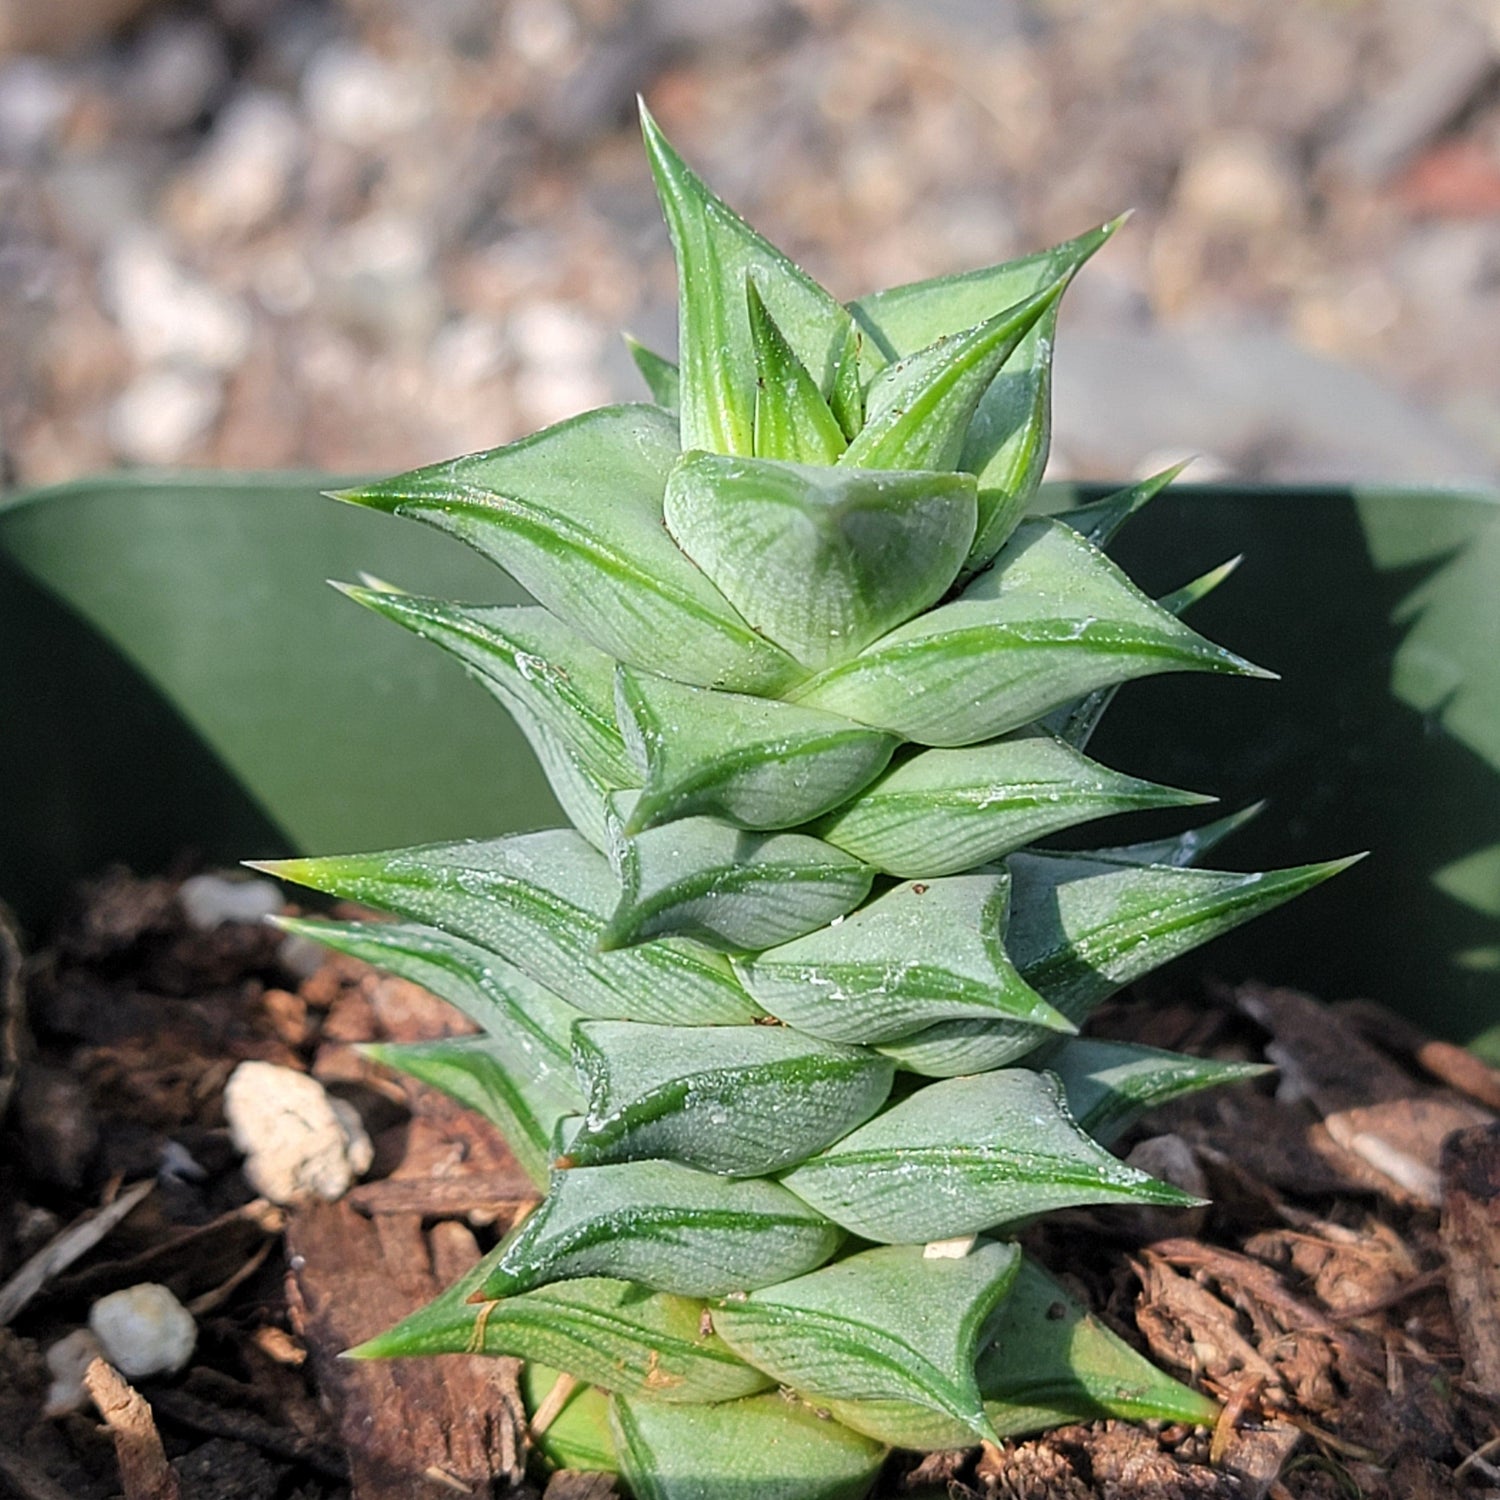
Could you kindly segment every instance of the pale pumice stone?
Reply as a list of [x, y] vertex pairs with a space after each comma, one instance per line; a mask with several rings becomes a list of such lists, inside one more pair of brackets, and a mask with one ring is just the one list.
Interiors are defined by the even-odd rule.
[[190, 925], [198, 930], [209, 931], [226, 922], [259, 922], [281, 910], [285, 900], [278, 886], [267, 879], [236, 879], [216, 874], [201, 874], [186, 879], [178, 889], [178, 901]]
[[197, 1329], [192, 1315], [166, 1286], [147, 1282], [112, 1293], [98, 1300], [89, 1311], [89, 1326], [108, 1361], [130, 1380], [180, 1371], [187, 1363], [195, 1346]]
[[95, 1358], [105, 1357], [102, 1345], [90, 1329], [80, 1327], [48, 1347], [45, 1356], [45, 1363], [52, 1378], [47, 1394], [43, 1415], [50, 1418], [81, 1410], [90, 1400], [83, 1381], [84, 1373]]
[[244, 1172], [251, 1185], [272, 1203], [285, 1204], [312, 1197], [335, 1201], [370, 1167], [374, 1150], [356, 1112], [344, 1101], [332, 1098], [318, 1081], [305, 1073], [262, 1061], [247, 1061], [236, 1067], [224, 1090], [224, 1110], [234, 1144], [245, 1156]]

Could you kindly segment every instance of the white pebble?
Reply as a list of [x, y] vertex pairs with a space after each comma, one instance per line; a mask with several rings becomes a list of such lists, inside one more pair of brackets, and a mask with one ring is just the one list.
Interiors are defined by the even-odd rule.
[[101, 277], [106, 298], [135, 359], [144, 366], [170, 362], [210, 371], [228, 371], [237, 367], [248, 353], [252, 335], [252, 319], [239, 299], [190, 274], [172, 259], [154, 235], [127, 234], [110, 250]]
[[109, 1362], [129, 1379], [174, 1373], [187, 1365], [196, 1341], [196, 1325], [191, 1314], [168, 1288], [158, 1283], [142, 1283], [102, 1297], [90, 1310], [89, 1325]]
[[43, 1416], [56, 1417], [83, 1409], [90, 1399], [83, 1382], [84, 1373], [93, 1360], [103, 1356], [103, 1349], [92, 1331], [81, 1327], [50, 1346], [45, 1353], [46, 1366], [52, 1378], [47, 1394]]
[[211, 930], [227, 922], [259, 922], [279, 911], [285, 902], [277, 884], [267, 879], [241, 879], [209, 873], [189, 877], [179, 888], [178, 901], [190, 925], [200, 930]]
[[368, 1169], [373, 1158], [373, 1147], [355, 1111], [343, 1101], [334, 1100], [316, 1079], [296, 1070], [261, 1061], [246, 1061], [235, 1069], [224, 1090], [224, 1110], [235, 1146], [245, 1154], [244, 1173], [253, 1187], [273, 1203], [286, 1204], [310, 1197], [336, 1200]]
[[149, 371], [131, 383], [111, 407], [108, 426], [111, 441], [118, 455], [131, 463], [168, 466], [181, 460], [189, 450], [212, 430], [222, 408], [223, 392], [219, 377], [203, 372], [166, 368]]

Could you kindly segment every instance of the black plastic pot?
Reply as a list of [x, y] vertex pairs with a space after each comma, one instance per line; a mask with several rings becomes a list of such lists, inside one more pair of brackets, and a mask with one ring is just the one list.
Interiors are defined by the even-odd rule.
[[[187, 850], [208, 863], [279, 853], [372, 848], [544, 826], [560, 816], [523, 740], [483, 692], [411, 638], [348, 604], [322, 582], [369, 572], [415, 590], [499, 603], [524, 597], [484, 562], [425, 530], [317, 498], [327, 478], [221, 475], [112, 478], [16, 496], [0, 509], [0, 894], [34, 930], [43, 926], [70, 882], [113, 861], [156, 870]], [[1500, 1021], [1500, 500], [1489, 494], [1177, 487], [1132, 522], [1114, 550], [1146, 589], [1163, 592], [1232, 554], [1246, 554], [1241, 572], [1194, 612], [1195, 627], [1283, 676], [1282, 683], [1172, 677], [1128, 686], [1104, 722], [1090, 753], [1136, 774], [1216, 793], [1230, 810], [1264, 797], [1269, 808], [1222, 853], [1226, 863], [1255, 868], [1371, 850], [1371, 859], [1308, 897], [1218, 943], [1192, 962], [1224, 975], [1293, 983], [1332, 998], [1373, 996], [1440, 1033], [1464, 1039]], [[1139, 821], [1103, 830], [1113, 840], [1158, 831]], [[1072, 491], [1048, 491], [1049, 508], [1070, 504]]]

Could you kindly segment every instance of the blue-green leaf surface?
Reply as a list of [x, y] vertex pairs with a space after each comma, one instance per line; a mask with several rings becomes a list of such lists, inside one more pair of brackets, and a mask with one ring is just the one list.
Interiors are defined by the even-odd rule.
[[941, 1020], [961, 1018], [1012, 1019], [1040, 1028], [1070, 1030], [1072, 1026], [1023, 982], [1006, 956], [1003, 944], [1010, 880], [1002, 869], [924, 882], [906, 882], [850, 914], [842, 922], [735, 963], [742, 982], [763, 1009], [802, 1031], [841, 1042], [875, 1043], [916, 1032]]
[[739, 694], [719, 693], [621, 669], [617, 692], [620, 721], [644, 785], [631, 810], [627, 833], [694, 814], [718, 817], [745, 829], [770, 830], [800, 825], [838, 805], [883, 771], [897, 743], [895, 737], [832, 715], [775, 700]]
[[1051, 709], [1106, 685], [1164, 671], [1198, 671], [1247, 676], [1270, 675], [1196, 634], [1134, 587], [1103, 554], [1061, 522], [1035, 518], [1019, 527], [992, 567], [973, 581], [959, 598], [898, 628], [843, 665], [825, 671], [789, 693], [797, 701], [896, 732], [920, 743], [950, 746], [973, 743], [1030, 723]]
[[611, 1403], [611, 1416], [622, 1473], [637, 1500], [862, 1500], [875, 1480], [886, 1457], [886, 1448], [803, 1405], [775, 1393], [700, 1409], [617, 1396]]
[[681, 448], [747, 455], [753, 452], [756, 363], [744, 288], [751, 277], [781, 332], [826, 397], [853, 375], [840, 376], [853, 347], [849, 339], [851, 318], [844, 308], [723, 203], [681, 160], [643, 107], [642, 120], [646, 149], [677, 258], [679, 287]]
[[997, 1312], [977, 1361], [977, 1377], [989, 1419], [1000, 1437], [1020, 1436], [1062, 1423], [1112, 1417], [1130, 1421], [1161, 1421], [1211, 1425], [1219, 1415], [1217, 1403], [1158, 1371], [1029, 1258], [1023, 1258], [1012, 1288]]
[[1032, 327], [1050, 311], [1064, 290], [1065, 281], [1058, 282], [961, 332], [941, 335], [928, 345], [888, 365], [871, 382], [866, 392], [865, 423], [837, 462], [867, 468], [951, 470], [958, 466], [971, 420], [992, 381]]
[[1140, 780], [1108, 769], [1048, 735], [1029, 729], [1001, 739], [959, 749], [930, 749], [902, 756], [885, 774], [821, 822], [817, 835], [885, 872], [904, 877], [934, 877], [974, 868], [1046, 835], [1095, 818], [1138, 809], [1193, 805], [1213, 799]]
[[590, 1015], [675, 1024], [738, 1024], [760, 1013], [734, 977], [725, 959], [698, 944], [667, 939], [615, 954], [599, 951], [620, 889], [606, 859], [571, 830], [550, 830], [489, 841], [432, 845], [383, 853], [265, 862], [257, 866], [284, 879], [434, 926], [501, 956]]
[[983, 1231], [1063, 1207], [1114, 1202], [1183, 1206], [1199, 1201], [1122, 1163], [1101, 1148], [1070, 1118], [1056, 1077], [1024, 1070], [1001, 1070], [929, 1084], [809, 1161], [783, 1175], [781, 1181], [820, 1212], [854, 1234], [881, 1243], [922, 1243]]
[[1071, 1113], [1083, 1128], [1104, 1145], [1110, 1145], [1145, 1111], [1187, 1094], [1260, 1076], [1269, 1070], [1266, 1064], [1200, 1058], [1130, 1043], [1088, 1038], [1069, 1038], [1033, 1059], [1033, 1065], [1054, 1071], [1062, 1083]]
[[653, 402], [665, 410], [675, 414], [680, 405], [680, 381], [676, 364], [651, 350], [627, 333], [624, 338], [628, 352], [645, 382]]
[[971, 475], [816, 466], [700, 453], [687, 453], [668, 479], [663, 511], [672, 535], [748, 622], [813, 672], [846, 659], [941, 598], [957, 575], [973, 533], [976, 497]]
[[740, 690], [774, 692], [802, 675], [792, 659], [749, 627], [702, 573], [679, 551], [661, 525], [666, 477], [679, 456], [674, 423], [661, 408], [640, 405], [609, 407], [586, 413], [502, 448], [425, 467], [401, 476], [339, 492], [339, 499], [421, 520], [460, 538], [505, 568], [542, 604], [611, 657], [688, 681]]
[[656, 1400], [694, 1403], [733, 1400], [767, 1388], [769, 1378], [743, 1361], [705, 1325], [703, 1302], [666, 1293], [652, 1292], [630, 1282], [597, 1277], [566, 1281], [494, 1302], [472, 1301], [501, 1252], [497, 1247], [433, 1301], [349, 1353], [355, 1358], [386, 1358], [465, 1353], [515, 1357], [546, 1364], [617, 1392], [644, 1395]]
[[863, 1047], [841, 1046], [775, 1026], [719, 1028], [649, 1026], [625, 1022], [583, 1022], [575, 1029], [574, 1056], [587, 1099], [587, 1116], [566, 1150], [576, 1166], [659, 1157], [728, 1176], [761, 1176], [801, 1161], [866, 1121], [887, 1098], [895, 1071], [889, 1061]]
[[832, 464], [845, 449], [848, 441], [816, 382], [786, 340], [766, 306], [753, 275], [745, 283], [756, 374], [753, 451], [759, 458], [788, 460], [810, 464]]
[[514, 1049], [509, 1037], [465, 1036], [404, 1044], [372, 1043], [361, 1049], [366, 1056], [430, 1085], [480, 1114], [498, 1128], [519, 1163], [539, 1189], [546, 1189], [552, 1155], [551, 1144], [560, 1120], [577, 1113], [580, 1103], [577, 1090], [553, 1082], [535, 1083], [513, 1061]]
[[620, 901], [601, 939], [608, 948], [623, 948], [673, 934], [728, 951], [753, 951], [783, 943], [835, 920], [855, 907], [868, 892], [874, 872], [854, 858], [810, 836], [792, 833], [753, 834], [716, 819], [694, 817], [648, 829], [627, 841], [622, 857]]
[[531, 744], [565, 813], [596, 847], [605, 847], [607, 798], [611, 792], [637, 784], [638, 778], [615, 720], [613, 686], [615, 662], [541, 607], [473, 608], [383, 590], [345, 587], [345, 594], [449, 651], [508, 709]]
[[713, 1315], [715, 1329], [741, 1356], [852, 1428], [893, 1446], [920, 1449], [941, 1447], [955, 1425], [964, 1433], [955, 1447], [992, 1438], [973, 1369], [983, 1329], [1015, 1277], [1021, 1255], [1013, 1244], [981, 1242], [960, 1258], [928, 1257], [919, 1245], [886, 1246], [853, 1255], [803, 1277], [717, 1305]]
[[838, 1229], [793, 1194], [768, 1179], [730, 1179], [660, 1160], [558, 1170], [548, 1196], [490, 1260], [478, 1291], [491, 1298], [512, 1296], [555, 1281], [591, 1276], [615, 1277], [687, 1296], [719, 1296], [772, 1284], [811, 1271], [830, 1257], [842, 1237]]

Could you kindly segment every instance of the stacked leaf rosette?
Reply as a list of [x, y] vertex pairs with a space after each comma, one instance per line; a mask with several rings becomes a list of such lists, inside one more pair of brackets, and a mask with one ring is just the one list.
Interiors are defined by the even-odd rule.
[[608, 1404], [615, 1459], [637, 1495], [852, 1496], [865, 1492], [889, 1449], [952, 1449], [1094, 1415], [1211, 1421], [1214, 1404], [1153, 1369], [1084, 1310], [1007, 1237], [1036, 1214], [1076, 1205], [1188, 1205], [1196, 1200], [1113, 1156], [1107, 1146], [1147, 1106], [1255, 1071], [1076, 1035], [1095, 1006], [1140, 975], [1328, 878], [1344, 861], [1249, 875], [1193, 867], [1235, 819], [1170, 840], [1077, 853], [1035, 847], [1036, 841], [1095, 818], [1211, 800], [1106, 769], [1083, 748], [1117, 686], [1162, 671], [1269, 676], [1191, 629], [1180, 615], [1230, 571], [1221, 568], [1161, 601], [1145, 597], [1100, 549], [1170, 474], [1058, 519], [1028, 515], [1047, 458], [1052, 344], [1063, 289], [1116, 224], [1026, 259], [840, 304], [740, 220], [687, 169], [646, 117], [645, 139], [679, 262], [680, 364], [635, 349], [655, 402], [598, 409], [519, 442], [344, 493], [338, 498], [427, 522], [478, 548], [530, 591], [534, 606], [480, 608], [364, 585], [350, 597], [443, 647], [503, 703], [529, 738], [573, 827], [485, 841], [275, 863], [275, 873], [397, 919], [285, 924], [430, 988], [478, 1022], [479, 1036], [370, 1050], [493, 1119], [545, 1198], [459, 1285], [358, 1351], [366, 1357], [484, 1351], [571, 1373]]

